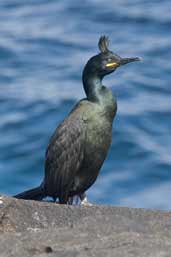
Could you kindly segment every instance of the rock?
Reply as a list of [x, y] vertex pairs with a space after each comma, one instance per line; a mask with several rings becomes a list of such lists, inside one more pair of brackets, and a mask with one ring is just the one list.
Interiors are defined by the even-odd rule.
[[135, 209], [123, 207], [101, 206], [92, 206], [88, 207], [59, 205], [54, 203], [30, 201], [18, 200], [10, 197], [0, 196], [0, 256], [5, 257], [20, 257], [35, 256], [43, 257], [47, 256], [52, 257], [73, 257], [77, 256], [82, 257], [88, 256], [107, 257], [171, 257], [171, 212], [167, 211], [158, 211], [139, 209]]

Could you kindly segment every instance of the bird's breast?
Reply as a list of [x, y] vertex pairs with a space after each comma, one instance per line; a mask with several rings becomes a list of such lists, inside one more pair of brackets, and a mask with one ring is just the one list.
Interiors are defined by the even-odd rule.
[[86, 129], [86, 136], [84, 150], [85, 156], [85, 160], [89, 160], [88, 161], [87, 165], [98, 170], [101, 166], [105, 159], [111, 143], [112, 135], [112, 121], [106, 117], [106, 116], [103, 109], [98, 110], [94, 109], [89, 114], [89, 115], [84, 116], [85, 123]]
[[100, 104], [89, 102], [85, 100], [80, 103], [79, 108], [79, 116], [81, 113], [81, 118], [84, 124], [83, 125], [85, 134], [83, 148], [83, 161], [74, 181], [73, 192], [78, 192], [76, 191], [82, 192], [86, 191], [95, 181], [99, 173], [101, 167], [107, 155], [108, 151], [110, 147], [112, 136], [112, 125], [114, 116], [112, 117], [106, 114], [106, 108]]

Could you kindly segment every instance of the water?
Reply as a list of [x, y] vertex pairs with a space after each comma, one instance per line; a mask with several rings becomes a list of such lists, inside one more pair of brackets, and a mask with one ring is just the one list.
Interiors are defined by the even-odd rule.
[[118, 100], [118, 110], [113, 129], [113, 141], [109, 155], [103, 166], [101, 173], [97, 181], [88, 192], [89, 197], [92, 202], [107, 204], [166, 209], [171, 209], [171, 203], [169, 195], [171, 191], [171, 90], [170, 80], [171, 60], [171, 15], [171, 4], [169, 0], [158, 1], [134, 0], [107, 0], [65, 1], [31, 0], [27, 1], [17, 0], [1, 0], [0, 7], [0, 126], [0, 193], [12, 195], [39, 184], [43, 176], [44, 154], [49, 139], [55, 128], [63, 119], [78, 100], [84, 97], [81, 81], [81, 72], [88, 58], [97, 53], [97, 44], [100, 34], [107, 34], [111, 39], [111, 47], [114, 51], [123, 56], [139, 56], [143, 57], [143, 62], [129, 65], [119, 69], [113, 74], [105, 78], [104, 84], [111, 87]]

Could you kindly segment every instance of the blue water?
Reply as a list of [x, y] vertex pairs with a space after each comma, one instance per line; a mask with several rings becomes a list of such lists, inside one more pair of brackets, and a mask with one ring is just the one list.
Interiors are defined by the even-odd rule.
[[131, 64], [121, 68], [109, 76], [105, 78], [104, 84], [112, 89], [118, 100], [118, 110], [113, 129], [113, 141], [109, 155], [103, 166], [97, 181], [87, 193], [91, 202], [107, 204], [164, 209], [171, 209], [170, 195], [171, 191], [171, 86], [170, 82], [171, 58], [171, 0], [156, 1], [138, 0], [98, 0], [72, 1], [62, 0], [58, 1], [38, 0], [1, 0], [0, 5], [0, 193], [11, 195], [40, 184], [44, 172], [44, 155], [49, 139], [55, 128], [63, 119], [79, 99], [84, 97], [81, 79], [82, 70], [88, 58], [97, 53], [97, 44], [100, 34], [107, 34], [111, 40], [111, 49], [124, 57], [139, 56], [143, 57], [143, 62]]

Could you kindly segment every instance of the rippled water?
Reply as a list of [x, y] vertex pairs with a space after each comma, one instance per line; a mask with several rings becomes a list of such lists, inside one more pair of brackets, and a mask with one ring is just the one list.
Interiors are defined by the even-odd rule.
[[145, 207], [165, 209], [171, 209], [171, 203], [169, 195], [171, 191], [171, 88], [170, 81], [171, 59], [171, 2], [167, 0], [160, 1], [132, 0], [104, 0], [66, 1], [30, 0], [26, 2], [21, 0], [1, 0], [0, 7], [0, 128], [0, 192], [11, 195], [39, 184], [43, 176], [44, 154], [50, 136], [59, 122], [64, 118], [76, 102], [84, 96], [81, 81], [81, 72], [88, 58], [97, 53], [97, 42], [100, 34], [107, 34], [111, 39], [111, 47], [114, 51], [123, 56], [139, 56], [143, 57], [143, 62], [129, 65], [119, 69], [113, 74], [105, 78], [104, 84], [111, 87], [118, 100], [118, 111], [113, 130], [113, 141], [110, 153], [104, 165], [100, 176], [95, 184], [89, 191], [89, 197], [92, 202], [137, 207]]

